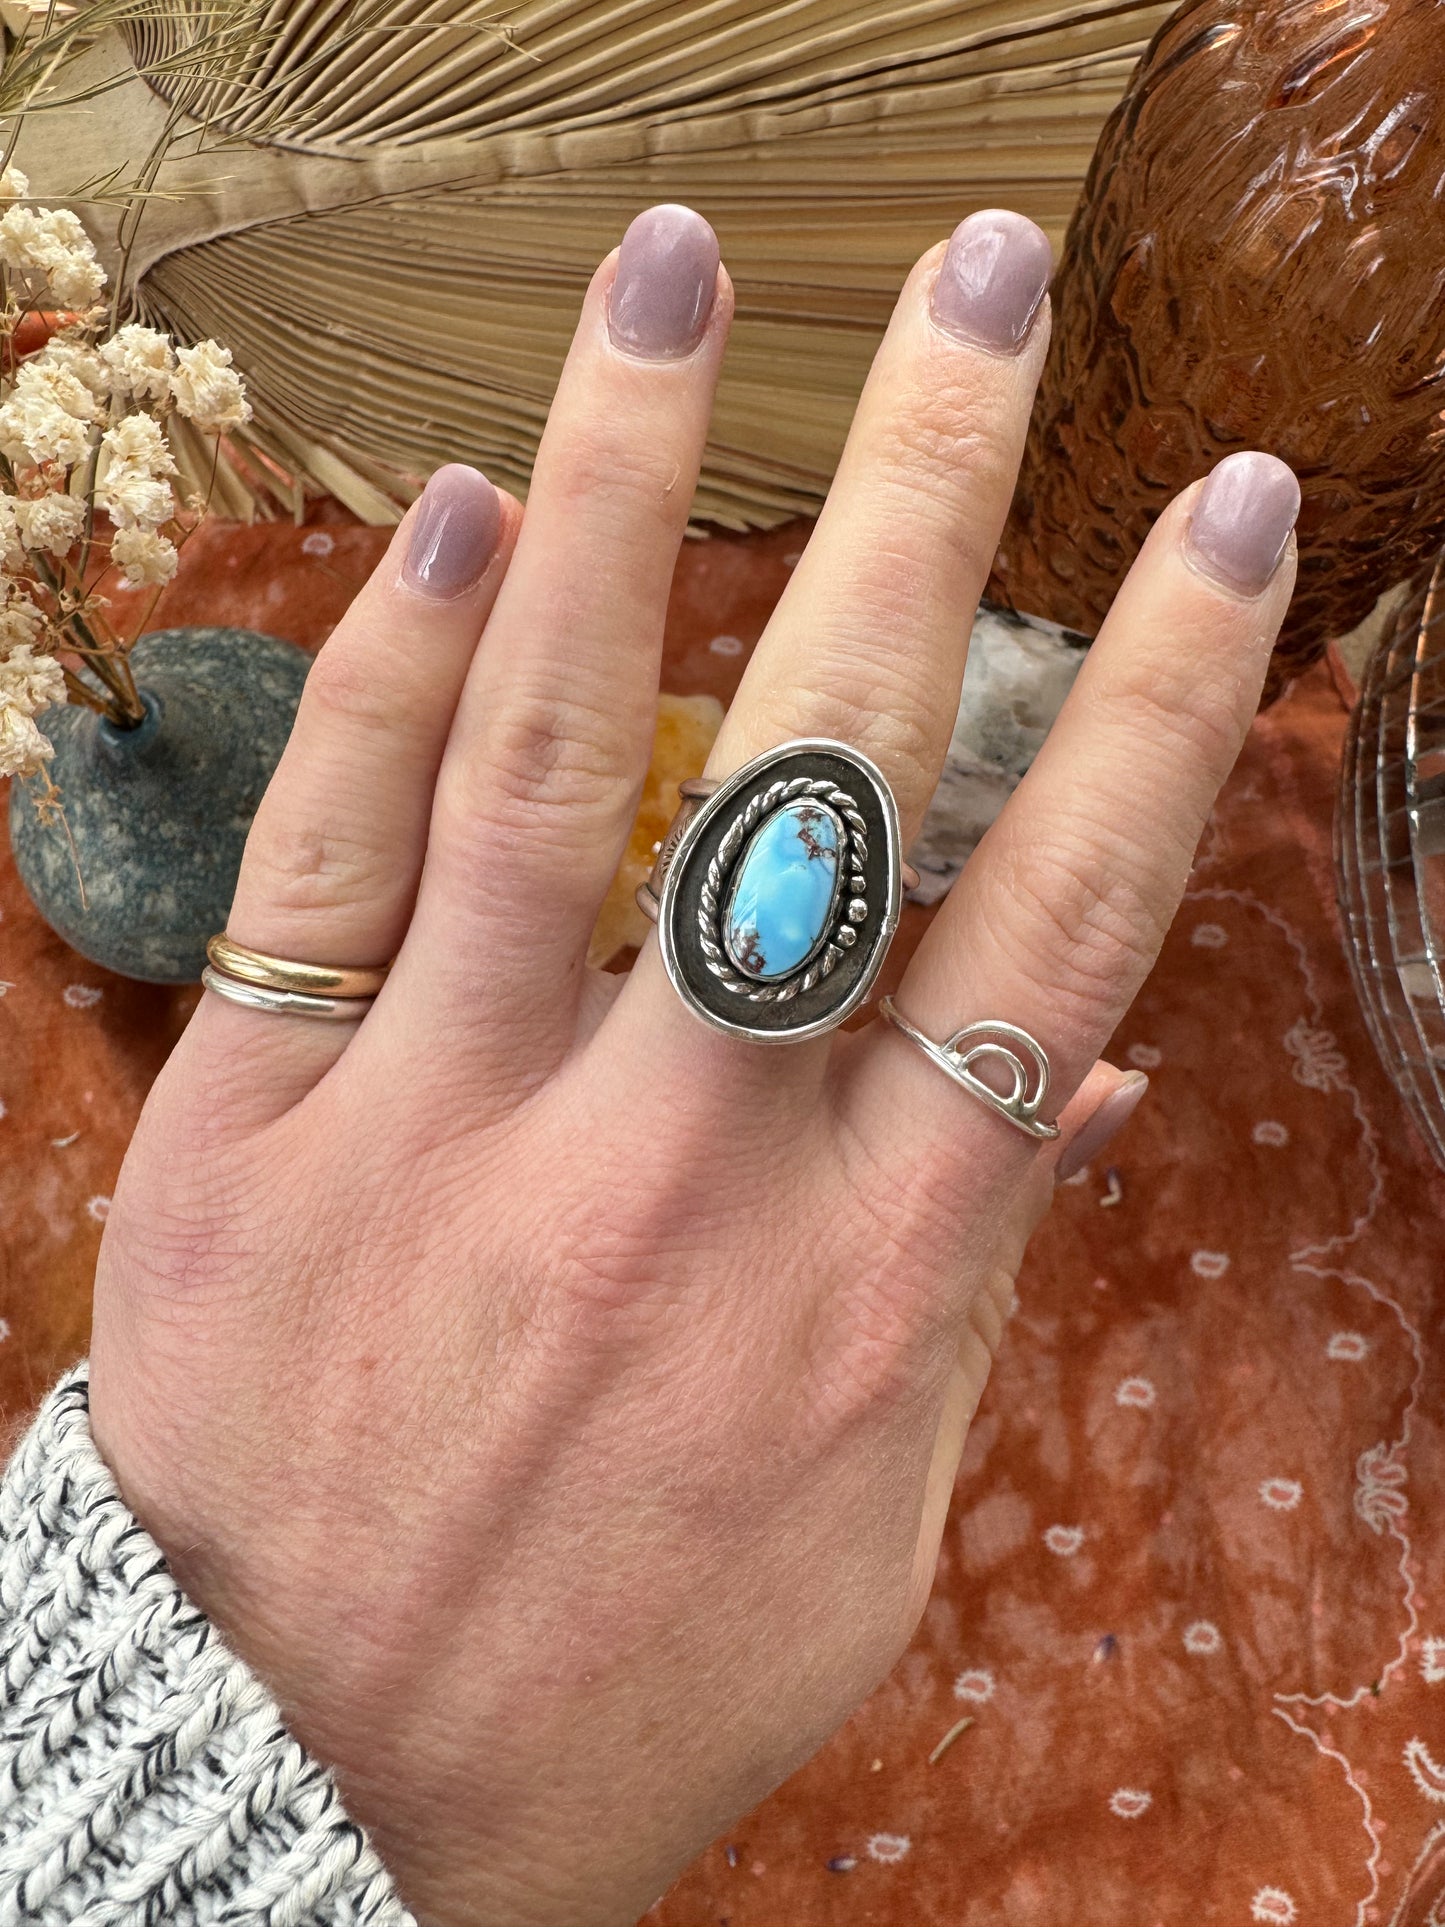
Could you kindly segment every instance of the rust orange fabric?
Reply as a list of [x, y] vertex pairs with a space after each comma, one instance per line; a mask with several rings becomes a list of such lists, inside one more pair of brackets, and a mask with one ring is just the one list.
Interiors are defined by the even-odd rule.
[[[1258, 722], [1211, 827], [1165, 955], [1114, 1042], [1114, 1061], [1149, 1070], [1154, 1087], [1117, 1144], [1061, 1193], [1020, 1278], [1019, 1304], [968, 1446], [933, 1597], [914, 1644], [889, 1681], [805, 1770], [707, 1852], [647, 1917], [654, 1927], [1423, 1927], [1445, 1920], [1445, 1236], [1445, 1181], [1427, 1161], [1368, 1043], [1339, 946], [1328, 839], [1344, 708], [1321, 666]], [[84, 962], [46, 931], [0, 862], [0, 1406], [17, 1419], [85, 1344], [90, 1280], [112, 1185], [141, 1101], [197, 996], [126, 983]], [[304, 528], [204, 526], [155, 621], [225, 620], [320, 644], [381, 549], [383, 533], [327, 519]], [[673, 595], [666, 680], [671, 691], [728, 696], [803, 538], [790, 531], [687, 545]], [[911, 912], [891, 979], [922, 922]]]

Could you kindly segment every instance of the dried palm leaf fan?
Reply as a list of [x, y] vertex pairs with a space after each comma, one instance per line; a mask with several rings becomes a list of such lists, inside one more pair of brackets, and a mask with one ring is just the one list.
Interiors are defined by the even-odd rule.
[[252, 49], [209, 84], [181, 56], [223, 0], [136, 0], [82, 60], [84, 85], [108, 88], [85, 109], [33, 116], [16, 156], [47, 199], [151, 146], [176, 101], [209, 137], [179, 142], [161, 170], [128, 259], [139, 313], [187, 338], [211, 335], [232, 345], [256, 407], [258, 462], [240, 451], [225, 505], [269, 511], [309, 486], [330, 489], [368, 520], [391, 520], [437, 463], [467, 458], [522, 489], [587, 276], [636, 211], [654, 199], [688, 200], [715, 222], [739, 290], [739, 312], [697, 506], [699, 516], [730, 527], [766, 526], [819, 505], [872, 349], [910, 261], [975, 206], [1005, 201], [1062, 232], [1102, 123], [1166, 6], [1133, 0], [901, 0], [886, 9], [864, 0], [525, 0], [500, 18], [468, 0], [276, 0], [256, 7]]

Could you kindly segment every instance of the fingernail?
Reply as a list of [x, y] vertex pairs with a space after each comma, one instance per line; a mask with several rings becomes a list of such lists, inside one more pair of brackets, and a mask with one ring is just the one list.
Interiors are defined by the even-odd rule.
[[474, 586], [485, 571], [496, 549], [501, 527], [501, 503], [494, 485], [478, 471], [462, 464], [448, 464], [434, 472], [418, 503], [403, 572], [411, 587], [438, 599], [454, 598]]
[[1046, 292], [1052, 271], [1052, 251], [1043, 230], [1025, 217], [1005, 210], [984, 210], [969, 217], [953, 232], [932, 293], [932, 318], [944, 331], [996, 354], [1013, 356], [1021, 351]]
[[622, 241], [609, 301], [608, 325], [613, 343], [630, 354], [649, 359], [675, 358], [690, 352], [702, 338], [714, 303], [720, 256], [718, 241], [706, 219], [685, 206], [666, 204], [649, 209], [631, 223]]
[[1202, 572], [1240, 594], [1256, 596], [1268, 585], [1282, 559], [1299, 512], [1301, 497], [1298, 481], [1286, 464], [1271, 455], [1251, 451], [1228, 456], [1213, 469], [1195, 501], [1185, 549]]
[[1130, 1072], [1101, 1103], [1086, 1121], [1060, 1157], [1056, 1170], [1056, 1177], [1062, 1182], [1077, 1174], [1102, 1150], [1133, 1113], [1148, 1088], [1149, 1079], [1143, 1072]]

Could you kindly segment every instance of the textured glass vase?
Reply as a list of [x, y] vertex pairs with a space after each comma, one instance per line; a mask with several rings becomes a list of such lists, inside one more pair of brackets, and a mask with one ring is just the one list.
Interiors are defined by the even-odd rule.
[[1299, 587], [1275, 658], [1267, 697], [1367, 614], [1380, 593], [1411, 574], [1445, 536], [1445, 5], [1435, 0], [1187, 0], [1155, 38], [1099, 142], [1055, 282], [1053, 344], [991, 593], [1007, 605], [1094, 634], [1127, 567], [1168, 498], [1234, 449], [1258, 445], [1288, 460], [1303, 482]]

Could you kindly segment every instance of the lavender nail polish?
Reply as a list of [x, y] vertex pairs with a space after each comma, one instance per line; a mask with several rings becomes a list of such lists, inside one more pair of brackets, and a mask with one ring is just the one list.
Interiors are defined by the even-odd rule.
[[1051, 244], [1040, 228], [1025, 217], [1006, 210], [985, 210], [968, 217], [952, 234], [936, 280], [932, 298], [932, 316], [937, 325], [958, 338], [998, 355], [1013, 356], [1021, 351], [1046, 292], [1052, 270]]
[[497, 547], [501, 529], [501, 504], [495, 487], [479, 471], [460, 464], [448, 464], [433, 473], [418, 503], [402, 573], [409, 586], [437, 599], [452, 599], [473, 587], [485, 571]]
[[646, 359], [670, 359], [688, 354], [701, 340], [714, 304], [720, 256], [717, 238], [706, 219], [684, 206], [665, 204], [647, 210], [631, 223], [622, 241], [609, 301], [608, 324], [613, 343], [625, 352]]
[[1130, 1072], [1098, 1106], [1060, 1156], [1056, 1169], [1057, 1177], [1061, 1182], [1077, 1174], [1098, 1154], [1122, 1127], [1137, 1107], [1148, 1087], [1149, 1079], [1143, 1072]]
[[1282, 559], [1300, 508], [1300, 486], [1287, 464], [1268, 454], [1251, 451], [1228, 456], [1213, 469], [1196, 499], [1186, 540], [1186, 551], [1202, 572], [1234, 591], [1249, 596], [1260, 594], [1270, 581]]

